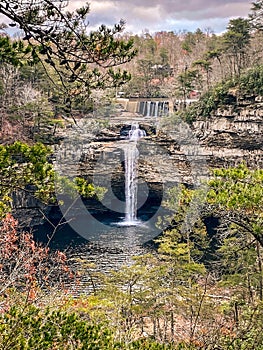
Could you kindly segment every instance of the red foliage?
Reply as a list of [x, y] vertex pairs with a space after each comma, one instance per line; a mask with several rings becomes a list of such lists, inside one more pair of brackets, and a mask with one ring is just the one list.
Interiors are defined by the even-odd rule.
[[15, 288], [28, 293], [29, 299], [33, 299], [37, 296], [37, 291], [49, 288], [56, 285], [61, 290], [64, 286], [65, 281], [72, 277], [73, 273], [67, 265], [67, 258], [65, 254], [59, 251], [51, 252], [49, 248], [41, 245], [35, 242], [31, 233], [18, 231], [18, 223], [11, 214], [7, 214], [4, 220], [2, 220], [0, 227], [0, 297], [8, 289]]

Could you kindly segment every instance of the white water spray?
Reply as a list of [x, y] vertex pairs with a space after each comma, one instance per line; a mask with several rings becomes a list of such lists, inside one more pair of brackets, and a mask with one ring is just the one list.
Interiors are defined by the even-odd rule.
[[137, 141], [146, 135], [145, 131], [140, 129], [138, 123], [133, 124], [129, 133], [129, 142], [127, 146], [124, 151], [125, 163], [125, 199], [126, 203], [125, 214], [125, 219], [124, 223], [127, 225], [135, 225], [138, 223], [137, 218], [137, 203], [138, 181], [137, 175], [138, 171], [138, 164], [139, 152], [137, 148]]

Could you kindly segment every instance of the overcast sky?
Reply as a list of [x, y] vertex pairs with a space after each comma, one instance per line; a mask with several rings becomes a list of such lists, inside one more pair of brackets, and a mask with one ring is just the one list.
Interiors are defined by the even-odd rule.
[[[239, 17], [247, 17], [250, 9], [252, 1], [240, 0], [232, 0], [228, 1], [224, 0], [135, 0], [131, 1], [127, 0], [90, 0], [90, 11], [89, 20], [91, 29], [97, 28], [102, 23], [110, 26], [123, 18], [126, 22], [126, 31], [139, 34], [147, 28], [151, 33], [162, 30], [167, 31], [174, 31], [185, 30], [194, 31], [198, 28], [203, 30], [209, 27], [216, 33], [221, 33], [226, 29], [229, 19]], [[77, 0], [69, 0], [71, 9], [80, 7], [87, 1]]]
[[[89, 28], [92, 30], [97, 29], [102, 24], [109, 26], [119, 22], [123, 18], [126, 23], [125, 31], [140, 34], [147, 29], [151, 34], [157, 31], [172, 31], [176, 32], [185, 30], [190, 31], [195, 31], [198, 27], [202, 30], [209, 28], [216, 33], [220, 33], [226, 30], [226, 26], [231, 18], [242, 17], [247, 17], [251, 7], [252, 0], [178, 0], [90, 0], [90, 14], [88, 15], [89, 23]], [[73, 10], [82, 6], [88, 1], [84, 0], [69, 0], [69, 10]], [[9, 22], [0, 15], [0, 22]], [[16, 28], [10, 29], [12, 33], [17, 32]]]

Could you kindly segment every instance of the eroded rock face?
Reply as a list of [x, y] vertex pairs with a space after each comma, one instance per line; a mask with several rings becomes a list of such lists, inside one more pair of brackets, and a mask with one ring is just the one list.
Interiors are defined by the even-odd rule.
[[243, 160], [251, 167], [263, 167], [263, 159], [262, 155], [263, 151], [263, 103], [259, 97], [255, 99], [259, 102], [252, 104], [248, 102], [233, 112], [232, 108], [226, 109], [218, 109], [213, 117], [207, 118], [198, 118], [193, 124], [193, 130], [201, 145], [209, 153], [209, 164], [214, 167], [230, 166], [235, 166]]
[[[144, 118], [137, 114], [123, 112], [106, 123], [103, 120], [95, 125], [80, 119], [77, 127], [73, 126], [63, 132], [63, 141], [59, 144], [54, 146], [54, 164], [59, 166], [59, 173], [70, 178], [77, 176], [82, 176], [91, 182], [111, 189], [113, 195], [106, 196], [105, 205], [112, 206], [113, 197], [116, 197], [116, 205], [122, 205], [119, 211], [123, 211], [125, 198], [124, 183], [125, 172], [123, 147], [127, 146], [127, 137], [132, 121], [136, 120], [142, 129], [146, 131], [146, 136], [138, 142], [139, 160], [138, 174], [139, 180], [139, 196], [143, 199], [148, 196], [152, 205], [159, 205], [165, 188], [178, 183], [183, 183], [194, 187], [204, 178], [209, 176], [210, 169], [217, 167], [235, 166], [244, 161], [251, 167], [263, 167], [263, 139], [262, 135], [263, 115], [263, 100], [258, 97], [253, 104], [243, 101], [243, 105], [239, 109], [231, 107], [217, 110], [215, 114], [209, 118], [200, 117], [190, 126], [179, 122], [163, 127], [160, 118]], [[87, 203], [91, 210], [94, 202]], [[96, 210], [104, 209], [97, 206]]]
[[[84, 135], [82, 142], [75, 142], [67, 148], [64, 142], [66, 166], [65, 173], [83, 176], [92, 182], [96, 181], [101, 185], [106, 185], [112, 187], [114, 193], [123, 200], [124, 190], [124, 161], [123, 148], [127, 142], [127, 136], [132, 120], [137, 120], [141, 128], [146, 131], [147, 136], [139, 141], [137, 147], [140, 155], [139, 160], [139, 179], [156, 188], [156, 184], [171, 183], [183, 183], [193, 186], [203, 177], [208, 176], [210, 168], [226, 166], [235, 166], [243, 160], [251, 167], [262, 166], [262, 151], [263, 147], [262, 128], [263, 116], [262, 101], [252, 105], [246, 105], [238, 110], [233, 111], [232, 107], [217, 110], [214, 116], [207, 118], [198, 118], [190, 128], [186, 123], [170, 125], [169, 128], [160, 126], [160, 121], [155, 118], [143, 118], [139, 115], [119, 116], [111, 120], [108, 125], [98, 130], [96, 134], [88, 138]], [[71, 168], [71, 162], [74, 166], [74, 172]], [[77, 136], [81, 138], [81, 133]]]
[[18, 190], [12, 193], [12, 206], [14, 213], [15, 218], [19, 220], [20, 226], [29, 228], [27, 227], [38, 225], [44, 221], [46, 217], [48, 217], [50, 212], [50, 208], [44, 203], [33, 195], [33, 190], [35, 190], [28, 185], [26, 191]]

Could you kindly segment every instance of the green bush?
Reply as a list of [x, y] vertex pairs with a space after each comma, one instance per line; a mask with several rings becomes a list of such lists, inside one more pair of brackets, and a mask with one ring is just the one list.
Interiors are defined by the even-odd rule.
[[0, 348], [7, 350], [33, 350], [56, 349], [67, 350], [71, 349], [94, 350], [119, 349], [119, 344], [113, 341], [113, 332], [103, 325], [94, 325], [82, 319], [75, 313], [69, 313], [58, 310], [51, 310], [47, 308], [43, 310], [34, 306], [28, 306], [24, 309], [17, 307], [13, 307], [7, 312], [2, 315], [0, 319]]
[[244, 74], [241, 75], [240, 80], [240, 84], [239, 84], [241, 92], [257, 95], [263, 95], [263, 65], [259, 65], [251, 69]]
[[[79, 195], [85, 198], [95, 198], [102, 199], [106, 191], [103, 187], [96, 187], [80, 177], [70, 179], [66, 176], [60, 176], [56, 173], [50, 161], [52, 152], [50, 148], [39, 142], [31, 146], [22, 142], [16, 142], [9, 145], [0, 145], [0, 218], [4, 217], [6, 213], [11, 210], [12, 194], [16, 191], [26, 191], [26, 193], [46, 203], [55, 202], [55, 194], [59, 192], [68, 195]], [[55, 187], [56, 180], [56, 189]]]

